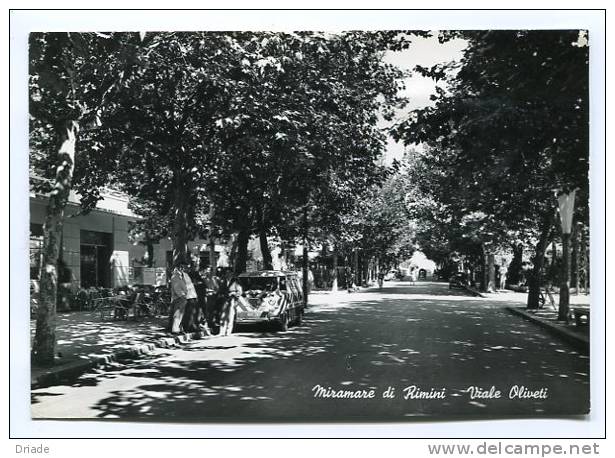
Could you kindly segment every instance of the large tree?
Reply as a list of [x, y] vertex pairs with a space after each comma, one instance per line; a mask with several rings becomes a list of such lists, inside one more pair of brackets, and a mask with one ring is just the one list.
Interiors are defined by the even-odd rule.
[[123, 82], [133, 68], [135, 49], [139, 41], [138, 34], [66, 33], [31, 33], [30, 38], [29, 98], [30, 102], [30, 175], [43, 179], [32, 181], [38, 192], [47, 193], [49, 197], [44, 226], [43, 253], [40, 281], [41, 300], [37, 313], [36, 332], [32, 351], [36, 362], [46, 365], [53, 364], [55, 349], [55, 324], [58, 274], [57, 269], [65, 208], [72, 186], [82, 178], [74, 169], [81, 158], [77, 153], [78, 143], [84, 132], [99, 125], [106, 110], [112, 102]]
[[299, 32], [294, 34], [256, 34], [258, 40], [250, 45], [259, 50], [243, 63], [245, 68], [249, 84], [235, 107], [221, 123], [224, 129], [221, 144], [225, 151], [231, 151], [232, 155], [220, 156], [219, 174], [210, 183], [210, 194], [214, 201], [217, 222], [229, 232], [237, 232], [239, 241], [238, 271], [245, 267], [245, 246], [251, 233], [259, 233], [263, 252], [267, 254], [266, 235], [277, 235], [287, 240], [304, 239], [308, 228], [320, 223], [329, 215], [342, 209], [385, 176], [376, 162], [384, 149], [385, 137], [378, 124], [378, 115], [390, 115], [392, 106], [398, 106], [401, 101], [397, 95], [401, 87], [401, 72], [383, 61], [384, 51], [393, 47], [401, 48], [410, 44], [405, 33], [359, 33], [327, 34], [311, 32]]
[[218, 157], [225, 154], [216, 141], [220, 123], [235, 102], [243, 84], [242, 61], [249, 54], [233, 36], [224, 34], [171, 32], [167, 33], [148, 33], [144, 39], [138, 58], [141, 64], [122, 87], [119, 100], [103, 120], [103, 126], [89, 138], [89, 167], [109, 171], [106, 179], [114, 180], [130, 195], [148, 203], [153, 217], [168, 221], [173, 245], [173, 265], [188, 261], [187, 242], [199, 231], [198, 216], [208, 213], [208, 203], [205, 193], [205, 184], [215, 176]]
[[454, 177], [448, 194], [468, 212], [482, 211], [500, 228], [534, 234], [534, 269], [530, 281], [529, 307], [537, 307], [544, 254], [553, 227], [556, 204], [554, 190], [567, 191], [578, 187], [586, 197], [588, 161], [588, 51], [585, 32], [575, 31], [481, 31], [453, 32], [439, 35], [442, 41], [456, 36], [465, 39], [468, 44], [460, 63], [417, 70], [436, 79], [446, 79], [449, 89], [439, 89], [434, 105], [415, 112], [396, 132], [408, 143], [427, 143], [432, 154], [429, 160], [439, 164]]
[[356, 234], [355, 246], [361, 249], [364, 260], [376, 259], [381, 267], [392, 267], [412, 256], [415, 248], [415, 226], [409, 211], [407, 199], [411, 188], [408, 174], [403, 170], [393, 175], [381, 186], [374, 187], [357, 206], [356, 210], [349, 221], [348, 229]]

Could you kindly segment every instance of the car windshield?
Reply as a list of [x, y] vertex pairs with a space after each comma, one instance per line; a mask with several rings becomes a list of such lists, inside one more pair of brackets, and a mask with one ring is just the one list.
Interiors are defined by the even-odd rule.
[[278, 284], [278, 277], [240, 277], [239, 281], [244, 290], [251, 290], [272, 291], [276, 291]]

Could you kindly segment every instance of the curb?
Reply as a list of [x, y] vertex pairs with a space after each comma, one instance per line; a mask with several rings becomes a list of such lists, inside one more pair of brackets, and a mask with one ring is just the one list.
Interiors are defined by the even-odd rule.
[[514, 307], [508, 306], [504, 308], [514, 315], [516, 315], [536, 324], [576, 348], [584, 354], [589, 354], [589, 339], [584, 336], [580, 335], [544, 319], [540, 318], [521, 309]]
[[103, 367], [112, 363], [124, 360], [134, 359], [151, 352], [157, 348], [168, 348], [194, 340], [211, 339], [219, 336], [209, 336], [201, 331], [170, 337], [160, 338], [148, 343], [135, 345], [131, 347], [119, 350], [105, 355], [88, 358], [45, 370], [42, 374], [31, 380], [31, 389], [36, 389], [54, 385], [66, 378], [76, 377], [94, 368]]
[[487, 298], [487, 297], [477, 290], [474, 289], [468, 286], [463, 286], [463, 289], [468, 292], [475, 296], [483, 298]]

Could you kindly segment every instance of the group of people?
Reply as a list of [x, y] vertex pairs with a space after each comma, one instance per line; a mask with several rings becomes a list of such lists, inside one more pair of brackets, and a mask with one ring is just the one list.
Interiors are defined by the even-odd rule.
[[233, 273], [230, 269], [219, 269], [214, 272], [208, 268], [201, 272], [191, 269], [188, 264], [179, 264], [173, 270], [170, 283], [171, 295], [171, 307], [169, 330], [172, 334], [178, 334], [182, 332], [201, 331], [208, 335], [212, 335], [217, 327], [220, 335], [229, 335], [234, 327], [236, 302], [242, 293], [242, 289]]

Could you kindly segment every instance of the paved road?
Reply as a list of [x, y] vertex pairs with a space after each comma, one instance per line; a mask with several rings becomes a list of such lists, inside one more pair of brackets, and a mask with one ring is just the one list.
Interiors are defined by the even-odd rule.
[[[64, 385], [39, 389], [32, 392], [32, 415], [36, 418], [99, 418], [145, 419], [165, 421], [278, 420], [397, 420], [436, 415], [524, 416], [584, 413], [589, 407], [589, 359], [533, 325], [502, 310], [504, 304], [472, 297], [439, 283], [387, 283], [382, 291], [375, 289], [359, 293], [315, 294], [304, 324], [278, 335], [257, 327], [240, 329], [240, 333], [227, 337], [193, 342], [176, 349], [161, 349], [142, 359], [89, 373]], [[528, 399], [508, 398], [513, 386], [523, 387], [536, 397]], [[329, 387], [338, 394], [360, 396], [356, 398], [315, 397], [318, 384], [330, 395]], [[395, 398], [382, 398], [388, 386], [395, 387]]]

